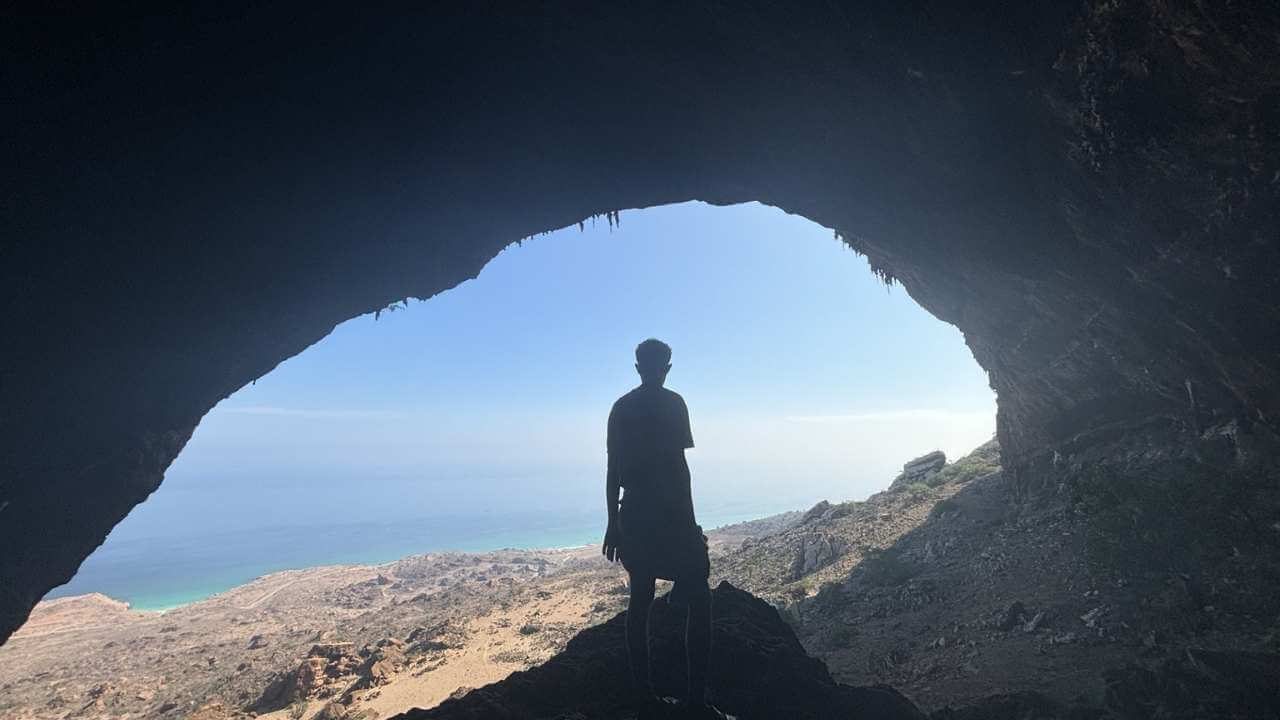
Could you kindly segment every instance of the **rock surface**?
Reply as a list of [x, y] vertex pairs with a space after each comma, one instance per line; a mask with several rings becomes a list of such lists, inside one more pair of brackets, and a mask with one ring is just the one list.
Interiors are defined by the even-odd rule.
[[946, 455], [941, 451], [934, 451], [914, 459], [904, 464], [902, 473], [890, 484], [890, 490], [899, 490], [914, 484], [929, 484], [930, 480], [946, 465]]
[[[744, 720], [856, 717], [865, 720], [923, 720], [924, 714], [890, 688], [855, 688], [835, 683], [821, 662], [808, 656], [791, 630], [770, 605], [726, 583], [714, 589], [714, 639], [710, 691], [716, 705]], [[397, 716], [403, 720], [535, 720], [574, 717], [610, 720], [634, 717], [634, 708], [627, 703], [630, 695], [624, 613], [603, 624], [580, 632], [559, 655], [539, 666], [449, 700], [430, 710], [416, 710]], [[684, 684], [684, 609], [657, 602], [651, 619], [653, 680], [660, 693], [679, 695]]]
[[[889, 685], [940, 718], [1025, 720], [1029, 718], [1269, 717], [1268, 677], [1279, 663], [1274, 598], [1280, 594], [1280, 563], [1265, 535], [1249, 530], [1218, 536], [1226, 546], [1215, 562], [1184, 573], [1129, 559], [1149, 541], [1134, 536], [1134, 502], [1125, 496], [1107, 496], [1125, 521], [1113, 528], [1080, 508], [1097, 501], [1085, 492], [1071, 506], [1030, 512], [1016, 503], [993, 440], [936, 472], [930, 483], [879, 493], [862, 502], [819, 503], [810, 509], [709, 531], [714, 579], [728, 579], [774, 605], [810, 656], [822, 660], [835, 681], [852, 686]], [[311, 569], [269, 576], [209, 600], [162, 614], [139, 613], [98, 595], [41, 603], [29, 624], [0, 653], [0, 716], [55, 720], [71, 713], [160, 716], [212, 703], [286, 720], [294, 711], [391, 714], [467, 695], [472, 689], [556, 657], [580, 631], [611, 618], [627, 604], [622, 570], [601, 560], [597, 546], [568, 550], [414, 556], [386, 566]], [[840, 553], [808, 574], [794, 577], [794, 564], [816, 537]]]
[[887, 281], [898, 282], [928, 311], [959, 328], [999, 397], [998, 431], [1017, 495], [1032, 504], [1058, 501], [1059, 488], [1096, 469], [1179, 478], [1183, 462], [1253, 473], [1228, 480], [1243, 491], [1275, 462], [1280, 406], [1280, 310], [1275, 269], [1280, 263], [1279, 17], [1271, 3], [1114, 0], [961, 3], [928, 0], [912, 3], [759, 3], [743, 6], [559, 3], [370, 14], [355, 24], [345, 12], [272, 5], [246, 16], [207, 16], [163, 5], [135, 16], [89, 10], [55, 23], [18, 16], [6, 46], [6, 101], [23, 110], [9, 136], [0, 278], [0, 549], [0, 638], [8, 637], [47, 590], [67, 580], [120, 519], [153, 491], [205, 412], [226, 396], [327, 335], [337, 323], [411, 297], [428, 298], [470, 278], [508, 243], [616, 210], [687, 200], [769, 203], [833, 229]]
[[[389, 716], [418, 705], [433, 705], [463, 687], [477, 687], [550, 658], [580, 630], [613, 617], [627, 603], [622, 569], [604, 562], [597, 546], [567, 550], [527, 550], [409, 556], [389, 565], [324, 567], [272, 574], [200, 602], [159, 613], [130, 610], [124, 604], [96, 594], [40, 603], [28, 624], [0, 649], [0, 719], [59, 720], [84, 708], [89, 716], [182, 718], [193, 709], [214, 703], [268, 720], [289, 720], [296, 710], [315, 713], [332, 701], [349, 711]], [[802, 513], [795, 512], [707, 531], [713, 557], [720, 557], [747, 539], [794, 524]], [[301, 698], [297, 692], [300, 667], [315, 661]]]
[[[1066, 507], [1026, 509], [1015, 501], [1016, 487], [1001, 470], [997, 443], [991, 442], [939, 470], [929, 486], [878, 493], [863, 502], [824, 505], [803, 523], [751, 541], [714, 564], [714, 570], [778, 606], [810, 653], [824, 660], [836, 680], [853, 685], [887, 684], [930, 711], [949, 706], [962, 717], [1092, 717], [1104, 712], [1119, 717], [1148, 717], [1125, 707], [1147, 705], [1172, 713], [1179, 692], [1217, 699], [1203, 706], [1239, 710], [1239, 717], [1259, 717], [1245, 694], [1234, 706], [1232, 686], [1213, 679], [1229, 673], [1196, 674], [1186, 657], [1269, 657], [1240, 665], [1244, 669], [1275, 661], [1277, 630], [1273, 597], [1280, 594], [1280, 561], [1266, 536], [1247, 524], [1200, 533], [1196, 542], [1210, 538], [1219, 555], [1189, 572], [1171, 571], [1154, 553], [1175, 549], [1178, 539], [1149, 528], [1150, 539], [1133, 534], [1143, 506], [1126, 494], [1106, 495], [1122, 522], [1082, 509], [1098, 501], [1082, 489]], [[805, 539], [816, 535], [842, 539], [847, 548], [832, 564], [795, 579], [788, 563]], [[1238, 501], [1219, 487], [1198, 504]]]
[[816, 571], [830, 564], [843, 553], [847, 546], [842, 537], [816, 533], [800, 539], [792, 566], [792, 579], [799, 579]]
[[210, 703], [200, 707], [186, 716], [186, 720], [252, 720], [253, 715], [233, 708], [229, 708], [219, 703]]

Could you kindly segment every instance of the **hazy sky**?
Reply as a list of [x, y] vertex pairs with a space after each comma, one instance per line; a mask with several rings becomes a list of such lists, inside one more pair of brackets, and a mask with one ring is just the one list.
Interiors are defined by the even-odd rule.
[[994, 432], [994, 397], [958, 331], [927, 314], [900, 288], [880, 285], [861, 259], [820, 226], [762, 205], [715, 207], [691, 203], [622, 213], [620, 227], [612, 229], [602, 220], [580, 232], [576, 226], [506, 249], [476, 279], [408, 309], [350, 320], [325, 339], [219, 405], [205, 418], [157, 493], [116, 530], [124, 536], [269, 525], [317, 515], [356, 520], [468, 514], [480, 508], [603, 511], [604, 427], [612, 400], [636, 384], [632, 353], [637, 341], [654, 335], [675, 349], [668, 384], [689, 403], [696, 448], [689, 452], [699, 512], [705, 514], [804, 507], [820, 499], [857, 499], [883, 488], [906, 460], [939, 447], [957, 458]]

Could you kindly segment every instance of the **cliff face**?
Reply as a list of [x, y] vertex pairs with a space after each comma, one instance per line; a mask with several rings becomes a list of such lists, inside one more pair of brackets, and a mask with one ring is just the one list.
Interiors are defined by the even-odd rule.
[[[1206, 3], [1125, 0], [1083, 3], [882, 3], [851, 9], [778, 5], [600, 8], [590, 3], [458, 10], [399, 17], [273, 6], [240, 16], [164, 9], [131, 17], [20, 18], [6, 47], [6, 100], [23, 111], [7, 140], [0, 278], [6, 348], [0, 362], [0, 637], [7, 637], [43, 593], [68, 578], [117, 521], [155, 489], [203, 414], [219, 400], [326, 335], [339, 322], [410, 296], [426, 298], [472, 276], [507, 243], [602, 213], [691, 199], [724, 204], [758, 199], [830, 227], [936, 316], [959, 327], [997, 392], [1004, 468], [1028, 505], [1051, 503], [1082, 478], [1183, 476], [1187, 467], [1238, 485], [1245, 505], [1266, 508], [1280, 412], [1280, 306], [1276, 299], [1280, 197], [1277, 19], [1264, 2]], [[1154, 480], [1132, 502], [1166, 495]]]

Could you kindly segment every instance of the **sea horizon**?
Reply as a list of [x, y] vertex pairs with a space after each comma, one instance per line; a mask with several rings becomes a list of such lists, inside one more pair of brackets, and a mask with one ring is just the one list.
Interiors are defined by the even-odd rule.
[[[444, 552], [482, 553], [510, 549], [531, 550], [570, 549], [599, 542], [604, 530], [603, 511], [556, 513], [497, 513], [429, 516], [386, 522], [341, 522], [323, 521], [274, 525], [217, 533], [186, 536], [172, 534], [108, 540], [85, 562], [72, 580], [49, 591], [41, 601], [98, 593], [129, 605], [132, 610], [159, 613], [195, 603], [277, 572], [343, 565], [385, 565], [410, 556]], [[803, 508], [753, 503], [715, 508], [699, 515], [701, 524], [708, 530]]]

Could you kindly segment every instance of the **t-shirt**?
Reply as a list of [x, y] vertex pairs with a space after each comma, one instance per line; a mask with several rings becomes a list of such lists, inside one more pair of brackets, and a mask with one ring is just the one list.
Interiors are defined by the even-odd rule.
[[642, 505], [649, 509], [693, 518], [689, 470], [683, 449], [694, 447], [687, 407], [681, 395], [662, 387], [648, 387], [641, 385], [615, 401], [608, 420], [607, 449], [620, 477], [620, 484], [625, 490], [623, 505], [630, 508]]

